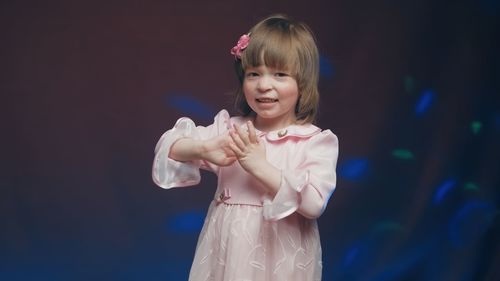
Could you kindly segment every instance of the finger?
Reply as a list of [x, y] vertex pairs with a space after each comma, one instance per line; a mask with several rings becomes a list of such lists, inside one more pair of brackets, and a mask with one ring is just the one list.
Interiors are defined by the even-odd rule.
[[243, 156], [243, 152], [241, 150], [234, 142], [230, 142], [229, 144], [229, 148], [231, 149], [234, 154], [236, 158], [239, 158]]
[[248, 145], [250, 142], [248, 138], [248, 133], [244, 131], [241, 127], [235, 124], [234, 123], [234, 128], [245, 145]]
[[246, 146], [244, 142], [242, 140], [239, 134], [236, 132], [232, 130], [230, 132], [231, 139], [232, 137], [232, 142], [230, 142], [231, 145], [231, 143], [235, 144], [242, 153], [245, 150]]
[[229, 135], [228, 138], [228, 139], [225, 143], [224, 147], [222, 148], [224, 153], [226, 157], [226, 158], [231, 159], [235, 159], [236, 157], [236, 156], [233, 150], [231, 149], [230, 144], [233, 142]]
[[253, 122], [249, 121], [247, 123], [248, 131], [249, 141], [252, 143], [259, 143], [259, 139], [257, 138], [255, 128], [253, 124]]

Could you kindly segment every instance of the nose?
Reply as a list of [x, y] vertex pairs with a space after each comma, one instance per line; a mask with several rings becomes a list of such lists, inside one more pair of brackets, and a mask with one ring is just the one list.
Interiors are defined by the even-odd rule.
[[267, 91], [272, 88], [272, 84], [270, 78], [264, 75], [265, 76], [259, 77], [259, 79], [257, 85], [257, 89], [260, 91], [264, 92]]

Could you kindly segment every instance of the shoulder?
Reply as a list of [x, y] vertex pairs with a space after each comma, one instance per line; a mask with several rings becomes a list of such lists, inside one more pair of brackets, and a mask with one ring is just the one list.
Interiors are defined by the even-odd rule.
[[235, 116], [231, 117], [229, 113], [226, 109], [222, 109], [215, 115], [214, 119], [214, 123], [218, 129], [219, 133], [222, 133], [232, 128], [234, 124], [240, 125], [244, 125], [245, 123], [248, 119], [248, 117], [239, 116]]
[[323, 141], [333, 143], [338, 143], [338, 137], [329, 129], [325, 129], [327, 130], [322, 130], [317, 134], [314, 137], [314, 139], [316, 139], [319, 141]]
[[325, 130], [322, 130], [307, 140], [305, 145], [305, 149], [308, 153], [308, 157], [314, 157], [312, 158], [318, 157], [334, 161], [338, 158], [339, 150], [339, 145], [337, 136], [330, 130], [329, 129]]
[[329, 129], [323, 130], [320, 129], [317, 133], [310, 137], [307, 141], [307, 146], [311, 148], [311, 149], [320, 147], [321, 148], [327, 148], [325, 147], [337, 149], [338, 147], [338, 139], [336, 135]]
[[312, 124], [305, 124], [301, 125], [294, 125], [294, 130], [302, 132], [302, 137], [303, 143], [307, 152], [311, 154], [321, 154], [328, 155], [331, 153], [337, 154], [338, 150], [338, 139], [336, 135], [329, 129], [324, 130]]

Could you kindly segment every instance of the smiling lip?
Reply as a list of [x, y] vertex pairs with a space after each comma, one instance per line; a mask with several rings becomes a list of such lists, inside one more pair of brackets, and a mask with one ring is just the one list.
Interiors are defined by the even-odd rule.
[[273, 103], [278, 101], [278, 99], [266, 98], [260, 98], [256, 99], [257, 102], [262, 103]]

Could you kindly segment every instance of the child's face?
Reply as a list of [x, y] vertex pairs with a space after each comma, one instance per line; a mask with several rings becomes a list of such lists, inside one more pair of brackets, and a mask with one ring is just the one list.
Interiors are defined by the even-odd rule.
[[288, 126], [296, 121], [295, 109], [299, 95], [298, 86], [295, 78], [291, 76], [289, 72], [271, 68], [264, 65], [257, 67], [250, 67], [246, 69], [243, 84], [243, 91], [248, 104], [257, 115], [256, 123], [265, 122], [267, 126], [275, 127], [277, 129]]

